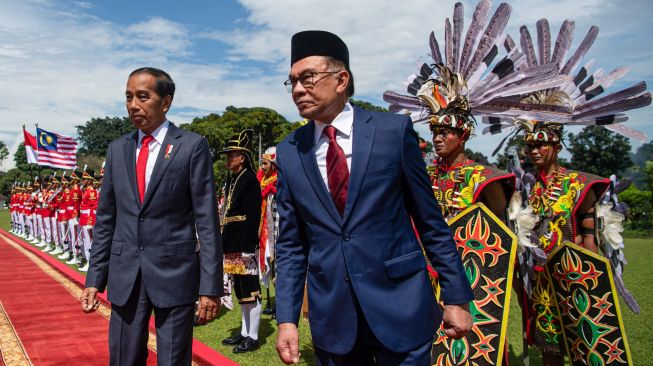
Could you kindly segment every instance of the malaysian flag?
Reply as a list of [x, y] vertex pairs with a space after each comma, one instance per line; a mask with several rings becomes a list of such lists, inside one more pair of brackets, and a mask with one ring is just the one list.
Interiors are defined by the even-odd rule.
[[76, 163], [77, 142], [73, 138], [53, 133], [37, 128], [38, 163], [38, 165], [47, 166], [64, 169], [75, 169]]

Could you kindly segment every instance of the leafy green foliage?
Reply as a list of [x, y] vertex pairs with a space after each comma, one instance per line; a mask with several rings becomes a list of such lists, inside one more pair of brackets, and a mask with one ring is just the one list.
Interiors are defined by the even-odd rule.
[[468, 148], [465, 149], [465, 154], [467, 158], [475, 161], [476, 162], [486, 165], [490, 165], [488, 158], [483, 154], [479, 152], [475, 152]]
[[3, 141], [0, 141], [0, 168], [1, 168], [4, 162], [4, 160], [6, 160], [9, 154], [9, 151], [6, 145]]
[[651, 191], [642, 191], [634, 186], [631, 186], [623, 192], [619, 194], [619, 199], [624, 202], [629, 206], [629, 211], [628, 218], [626, 222], [626, 226], [628, 229], [641, 230], [650, 229], [653, 222], [653, 195]]
[[14, 154], [14, 160], [16, 168], [26, 172], [30, 170], [30, 164], [28, 164], [27, 159], [26, 152], [24, 144], [19, 144], [18, 148]]
[[278, 144], [293, 130], [300, 126], [301, 122], [289, 123], [282, 115], [271, 109], [261, 107], [245, 108], [240, 108], [228, 106], [222, 115], [214, 114], [194, 119], [190, 124], [182, 124], [180, 127], [197, 133], [207, 138], [214, 161], [214, 169], [219, 187], [226, 178], [228, 172], [224, 167], [225, 161], [224, 156], [218, 153], [225, 145], [229, 138], [245, 129], [252, 129], [254, 133], [253, 149], [255, 164], [258, 159], [259, 140], [262, 153], [267, 148]]
[[113, 140], [125, 134], [135, 130], [129, 118], [125, 117], [105, 117], [103, 118], [93, 118], [82, 125], [76, 126], [78, 137], [79, 146], [78, 151], [78, 156], [83, 155], [91, 155], [104, 157], [109, 143]]
[[633, 163], [639, 166], [644, 166], [647, 161], [653, 161], [653, 141], [649, 141], [638, 148], [632, 158]]
[[31, 177], [28, 172], [17, 168], [15, 168], [6, 172], [0, 176], [0, 193], [4, 194], [5, 196], [9, 197], [11, 188], [15, 182], [22, 182], [31, 181], [35, 177]]
[[369, 111], [383, 112], [387, 112], [390, 111], [386, 108], [378, 106], [366, 101], [358, 100], [351, 98], [349, 101], [351, 104], [358, 107]]
[[611, 174], [615, 174], [619, 175], [632, 164], [629, 155], [631, 148], [629, 140], [623, 136], [617, 134], [601, 126], [588, 126], [576, 135], [568, 134], [568, 147], [572, 156], [571, 163], [571, 167], [575, 170], [581, 171], [601, 176], [608, 176]]

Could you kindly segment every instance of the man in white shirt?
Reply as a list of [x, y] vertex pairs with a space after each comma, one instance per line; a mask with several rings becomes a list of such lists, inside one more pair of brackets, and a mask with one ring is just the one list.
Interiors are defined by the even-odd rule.
[[[308, 124], [296, 130], [277, 147], [278, 176], [277, 205], [280, 218], [278, 239], [276, 244], [277, 264], [276, 302], [279, 331], [276, 347], [282, 361], [287, 364], [299, 362], [297, 325], [305, 280], [308, 284], [309, 318], [317, 365], [430, 365], [430, 350], [437, 328], [442, 320], [448, 336], [459, 339], [471, 328], [471, 319], [468, 304], [473, 296], [451, 234], [434, 197], [410, 118], [386, 113], [370, 112], [350, 105], [348, 101], [354, 91], [347, 46], [334, 34], [322, 31], [305, 31], [294, 35], [291, 42], [291, 70], [286, 84], [301, 116], [311, 120]], [[438, 309], [427, 273], [424, 252], [440, 274], [444, 307], [443, 313]], [[413, 230], [413, 221], [420, 236], [422, 247]]]
[[182, 130], [169, 123], [166, 117], [174, 95], [175, 86], [169, 75], [161, 70], [147, 67], [136, 70], [129, 75], [126, 91], [126, 107], [137, 132], [127, 134], [111, 142], [107, 152], [86, 286], [80, 300], [84, 312], [92, 312], [99, 306], [95, 295], [109, 286], [108, 299], [113, 304], [109, 331], [110, 365], [145, 365], [147, 357], [147, 329], [152, 310], [155, 314], [158, 365], [191, 365], [192, 327], [195, 303], [199, 296], [198, 323], [204, 323], [214, 318], [219, 310], [219, 298], [222, 294], [222, 244], [218, 226], [216, 194], [211, 157], [206, 139], [192, 132]]

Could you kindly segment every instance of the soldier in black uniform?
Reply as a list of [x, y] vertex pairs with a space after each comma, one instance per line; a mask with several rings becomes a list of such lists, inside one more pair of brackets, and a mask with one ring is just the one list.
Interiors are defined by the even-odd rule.
[[229, 275], [233, 283], [235, 293], [242, 310], [242, 325], [241, 332], [221, 342], [226, 345], [234, 345], [233, 353], [241, 353], [255, 350], [259, 347], [258, 334], [261, 311], [261, 290], [258, 273], [258, 267], [256, 255], [259, 239], [259, 226], [261, 210], [261, 191], [253, 165], [252, 142], [253, 130], [245, 130], [230, 139], [221, 153], [226, 154], [227, 160], [226, 166], [231, 172], [230, 176], [225, 185], [223, 193], [224, 201], [222, 207], [221, 223], [224, 252], [224, 272]]

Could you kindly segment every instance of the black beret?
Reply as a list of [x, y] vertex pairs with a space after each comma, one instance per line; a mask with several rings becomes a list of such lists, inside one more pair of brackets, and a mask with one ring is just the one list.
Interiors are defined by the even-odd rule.
[[291, 66], [296, 62], [306, 57], [313, 56], [329, 56], [337, 59], [341, 61], [349, 68], [349, 53], [346, 44], [336, 35], [326, 31], [312, 30], [296, 33], [291, 40]]

